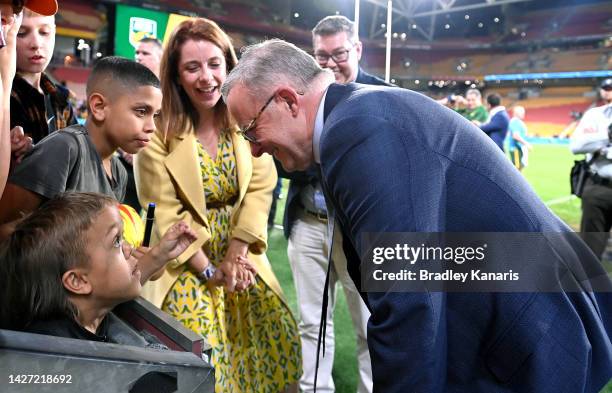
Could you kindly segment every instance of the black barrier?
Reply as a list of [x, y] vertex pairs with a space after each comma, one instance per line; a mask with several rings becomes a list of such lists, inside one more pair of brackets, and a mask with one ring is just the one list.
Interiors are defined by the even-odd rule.
[[14, 393], [37, 392], [86, 392], [107, 393], [128, 392], [132, 393], [185, 392], [213, 393], [215, 388], [214, 369], [209, 362], [210, 346], [200, 337], [142, 298], [119, 305], [114, 312], [109, 314], [109, 343], [36, 334], [0, 329], [0, 391]]

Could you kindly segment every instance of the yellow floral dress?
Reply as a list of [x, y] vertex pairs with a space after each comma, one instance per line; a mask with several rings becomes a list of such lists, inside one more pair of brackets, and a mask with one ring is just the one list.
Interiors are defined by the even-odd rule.
[[[297, 381], [301, 374], [301, 349], [295, 321], [290, 312], [279, 296], [258, 277], [256, 283], [247, 292], [228, 294], [222, 287], [210, 288], [186, 268], [174, 284], [163, 302], [162, 309], [177, 319], [185, 326], [206, 338], [212, 347], [211, 361], [215, 368], [216, 392], [249, 393], [280, 392], [289, 384]], [[219, 140], [217, 156], [214, 161], [198, 142], [198, 152], [207, 208], [207, 217], [211, 227], [211, 238], [207, 244], [206, 253], [212, 264], [217, 266], [223, 261], [228, 246], [232, 206], [239, 193], [234, 152], [229, 132], [222, 132]]]

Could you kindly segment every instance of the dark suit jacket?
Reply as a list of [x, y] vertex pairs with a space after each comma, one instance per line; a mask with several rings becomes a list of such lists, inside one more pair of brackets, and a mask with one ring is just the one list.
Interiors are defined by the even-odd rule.
[[497, 113], [491, 117], [490, 121], [481, 125], [480, 127], [498, 146], [503, 152], [504, 148], [503, 144], [507, 134], [510, 119], [506, 109]]
[[[364, 248], [362, 233], [369, 232], [569, 232], [569, 228], [548, 210], [521, 176], [486, 135], [459, 115], [424, 96], [407, 90], [349, 84], [345, 86], [334, 84], [328, 90], [325, 103], [325, 121], [320, 144], [322, 179], [329, 205], [333, 207], [344, 236], [348, 269], [357, 287], [361, 289], [360, 262]], [[524, 293], [360, 292], [372, 314], [368, 324], [368, 341], [373, 371], [374, 391], [378, 393], [436, 392], [597, 392], [612, 376], [612, 303], [610, 293], [579, 292], [571, 293], [561, 291], [554, 293]], [[558, 259], [575, 251], [595, 258], [573, 234], [568, 234], [576, 241], [550, 245], [550, 263], [563, 263]]]
[[[299, 196], [303, 188], [309, 184], [313, 184], [317, 182], [317, 172], [313, 167], [305, 171], [286, 172], [277, 160], [275, 160], [276, 167], [279, 177], [288, 178], [290, 181], [284, 214], [283, 222], [284, 234], [286, 238], [289, 238], [293, 224], [296, 218], [300, 204], [299, 200]], [[356, 81], [358, 83], [372, 85], [383, 85], [392, 86], [383, 80], [364, 71], [360, 67]]]

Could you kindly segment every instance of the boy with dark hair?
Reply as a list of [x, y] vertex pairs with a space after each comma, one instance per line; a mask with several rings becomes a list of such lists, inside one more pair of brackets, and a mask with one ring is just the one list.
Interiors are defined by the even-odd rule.
[[103, 193], [120, 201], [124, 199], [127, 178], [125, 170], [114, 153], [119, 148], [128, 153], [135, 154], [147, 145], [155, 128], [154, 120], [160, 112], [162, 96], [158, 79], [149, 69], [131, 60], [117, 57], [108, 57], [100, 60], [93, 69], [87, 84], [87, 91], [89, 115], [85, 126], [74, 125], [49, 135], [36, 145], [33, 149], [12, 172], [0, 203], [0, 223], [8, 223], [37, 208], [42, 202], [66, 191]]
[[0, 327], [65, 337], [108, 342], [106, 316], [117, 304], [133, 299], [139, 295], [141, 287], [153, 273], [163, 268], [166, 262], [177, 257], [196, 239], [195, 233], [183, 222], [178, 222], [169, 229], [156, 246], [150, 249], [145, 247], [132, 250], [123, 239], [123, 225], [117, 202], [112, 198], [104, 195], [91, 193], [66, 193], [50, 200], [29, 216], [20, 221], [8, 240], [0, 245], [0, 292], [5, 303], [0, 312]]

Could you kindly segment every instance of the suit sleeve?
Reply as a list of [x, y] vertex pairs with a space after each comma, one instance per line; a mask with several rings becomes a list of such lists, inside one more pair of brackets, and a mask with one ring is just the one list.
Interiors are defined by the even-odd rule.
[[135, 156], [134, 167], [134, 173], [138, 196], [141, 206], [146, 207], [151, 202], [156, 203], [155, 220], [156, 235], [159, 239], [172, 225], [181, 220], [191, 227], [197, 234], [197, 240], [175, 260], [167, 265], [171, 268], [175, 268], [184, 263], [209, 240], [211, 235], [206, 227], [199, 220], [195, 220], [189, 209], [184, 205], [164, 164], [164, 159], [168, 156], [169, 152], [161, 134], [156, 131], [149, 145]]
[[[408, 133], [397, 133], [397, 127], [382, 118], [358, 116], [337, 122], [322, 138], [322, 170], [325, 183], [339, 218], [361, 260], [349, 260], [348, 264], [362, 264], [363, 258], [362, 232], [405, 232], [417, 230], [411, 200], [412, 189], [408, 147], [404, 139]], [[368, 326], [368, 343], [371, 356], [375, 391], [388, 393], [421, 392], [438, 392], [445, 376], [446, 340], [444, 318], [446, 295], [442, 293], [415, 293], [367, 292], [366, 298], [372, 313]]]
[[490, 132], [498, 131], [504, 128], [504, 123], [508, 124], [502, 116], [493, 116], [490, 122], [480, 125], [481, 130], [488, 134], [492, 133]]
[[259, 254], [264, 253], [267, 247], [267, 222], [272, 200], [272, 193], [277, 181], [277, 176], [272, 157], [267, 154], [257, 158], [253, 156], [252, 161], [252, 175], [245, 195], [234, 220], [235, 223], [231, 232], [230, 237], [239, 239], [249, 243], [249, 249], [252, 253]]

